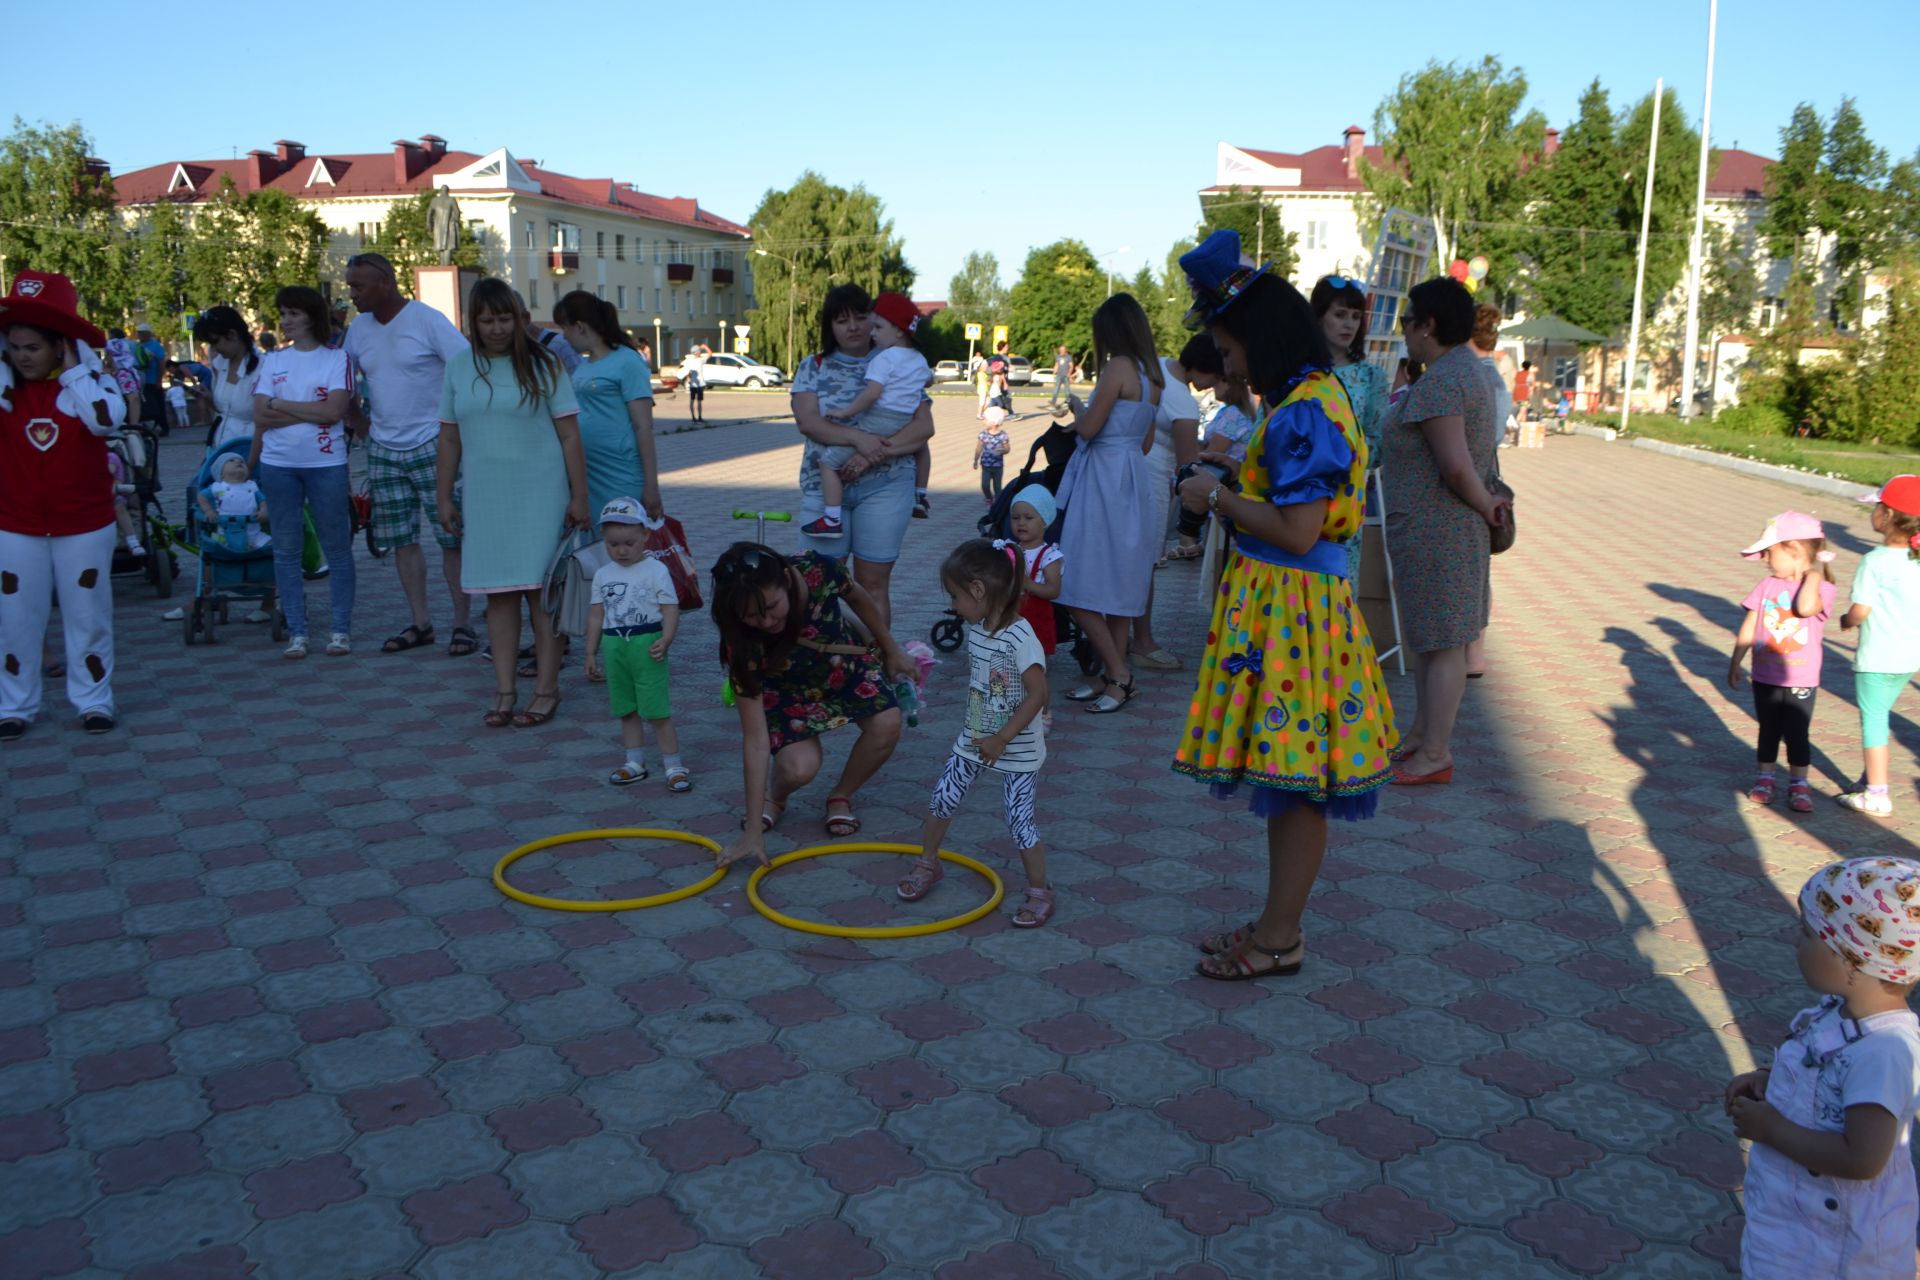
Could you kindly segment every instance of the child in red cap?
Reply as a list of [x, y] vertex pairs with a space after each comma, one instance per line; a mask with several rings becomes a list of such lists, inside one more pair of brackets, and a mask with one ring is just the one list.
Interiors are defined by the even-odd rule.
[[[904, 294], [884, 293], [874, 300], [872, 315], [874, 354], [867, 364], [865, 389], [851, 403], [841, 406], [822, 406], [823, 413], [832, 421], [888, 437], [905, 426], [917, 410], [932, 379], [929, 364], [913, 343], [921, 319], [917, 308]], [[842, 533], [842, 503], [844, 486], [838, 472], [856, 453], [852, 447], [838, 446], [824, 450], [820, 462], [824, 515], [802, 527], [805, 534], [832, 536]], [[930, 454], [924, 445], [916, 454], [916, 508], [923, 507]]]
[[1837, 594], [1827, 566], [1831, 559], [1820, 520], [1803, 512], [1789, 511], [1774, 517], [1758, 540], [1740, 553], [1746, 560], [1766, 562], [1769, 574], [1743, 601], [1746, 612], [1727, 671], [1729, 688], [1738, 690], [1743, 660], [1752, 651], [1752, 693], [1758, 729], [1757, 773], [1747, 795], [1757, 804], [1771, 804], [1777, 786], [1775, 771], [1782, 738], [1786, 742], [1790, 775], [1788, 802], [1794, 813], [1813, 811], [1808, 773], [1811, 760], [1810, 722], [1819, 689], [1824, 630]]
[[1838, 799], [1842, 805], [1871, 816], [1887, 817], [1892, 811], [1889, 789], [1889, 714], [1899, 695], [1920, 667], [1920, 476], [1900, 474], [1860, 501], [1873, 504], [1872, 527], [1884, 544], [1864, 557], [1852, 583], [1852, 605], [1840, 621], [1843, 631], [1859, 626], [1861, 633], [1855, 657], [1856, 700], [1861, 717], [1864, 775]]

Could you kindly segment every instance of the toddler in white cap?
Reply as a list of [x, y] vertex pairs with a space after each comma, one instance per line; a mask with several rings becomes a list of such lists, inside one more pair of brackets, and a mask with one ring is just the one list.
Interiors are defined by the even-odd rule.
[[592, 582], [586, 644], [586, 666], [589, 679], [605, 674], [612, 714], [621, 721], [625, 759], [608, 777], [613, 785], [631, 785], [649, 777], [644, 760], [643, 722], [651, 729], [662, 754], [668, 790], [683, 793], [692, 789], [691, 773], [683, 762], [669, 704], [668, 653], [679, 626], [678, 597], [667, 568], [647, 551], [644, 507], [630, 495], [609, 500], [598, 515], [609, 563], [596, 570]]
[[1801, 974], [1822, 1001], [1798, 1014], [1772, 1065], [1733, 1078], [1725, 1094], [1737, 1137], [1752, 1141], [1745, 1187], [1746, 1224], [1740, 1271], [1749, 1280], [1911, 1280], [1915, 1273], [1915, 1238], [1920, 1212], [1909, 1142], [1920, 1081], [1920, 1021], [1907, 1005], [1920, 969], [1920, 864], [1904, 859], [1866, 857], [1835, 863], [1817, 871], [1800, 892], [1802, 927], [1798, 958]]

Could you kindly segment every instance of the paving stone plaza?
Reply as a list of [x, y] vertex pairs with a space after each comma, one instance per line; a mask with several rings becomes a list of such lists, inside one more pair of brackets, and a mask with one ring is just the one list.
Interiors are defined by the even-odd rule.
[[[1061, 907], [1044, 930], [1011, 929], [1012, 904], [960, 930], [882, 943], [833, 940], [772, 925], [745, 898], [745, 866], [699, 897], [643, 912], [564, 914], [507, 901], [488, 879], [496, 859], [522, 842], [578, 829], [652, 824], [727, 839], [740, 816], [738, 722], [722, 703], [711, 621], [689, 616], [673, 652], [676, 716], [696, 790], [607, 786], [619, 729], [575, 658], [556, 720], [536, 730], [486, 730], [487, 665], [446, 656], [446, 596], [435, 588], [439, 647], [382, 657], [378, 641], [406, 621], [392, 566], [361, 555], [354, 656], [292, 663], [236, 610], [217, 647], [188, 647], [144, 582], [117, 583], [117, 732], [83, 737], [57, 693], [28, 737], [0, 749], [0, 1273], [12, 1278], [704, 1277], [1148, 1280], [1728, 1276], [1738, 1254], [1743, 1157], [1720, 1106], [1725, 1079], [1767, 1057], [1810, 995], [1795, 970], [1793, 893], [1816, 865], [1869, 851], [1914, 856], [1916, 724], [1895, 712], [1895, 819], [1875, 823], [1830, 801], [1859, 763], [1848, 637], [1833, 629], [1814, 738], [1817, 811], [1805, 818], [1750, 805], [1751, 707], [1724, 687], [1727, 651], [1756, 570], [1735, 555], [1779, 509], [1801, 506], [1827, 519], [1843, 589], [1871, 533], [1855, 504], [1586, 438], [1502, 456], [1519, 499], [1520, 545], [1496, 563], [1489, 674], [1468, 689], [1452, 786], [1389, 791], [1374, 822], [1338, 831], [1306, 920], [1307, 966], [1294, 980], [1225, 985], [1193, 976], [1197, 935], [1245, 919], [1265, 886], [1263, 828], [1167, 767], [1193, 676], [1142, 672], [1141, 697], [1119, 716], [1090, 718], [1057, 699], [1074, 670], [1063, 652], [1040, 809]], [[790, 420], [662, 435], [663, 491], [703, 566], [740, 535], [733, 508], [793, 508], [798, 449]], [[971, 398], [940, 399], [933, 519], [913, 525], [895, 581], [896, 635], [924, 638], [943, 607], [934, 569], [977, 517]], [[949, 917], [979, 902], [978, 880], [954, 874], [922, 904], [896, 901], [899, 857], [813, 859], [765, 882], [780, 910], [851, 925]], [[958, 723], [965, 668], [945, 658], [894, 761], [862, 795], [863, 839], [912, 840]], [[652, 894], [702, 875], [697, 847], [578, 844], [518, 863], [513, 880], [534, 893], [603, 898]], [[1191, 562], [1158, 574], [1157, 634], [1192, 666], [1204, 636]], [[973, 797], [948, 843], [1023, 883], [990, 788]], [[824, 781], [795, 797], [772, 849], [823, 842]], [[177, 437], [162, 446], [170, 515], [200, 449]], [[712, 419], [779, 414], [784, 397], [714, 393]], [[1015, 422], [1016, 460], [1044, 419]]]

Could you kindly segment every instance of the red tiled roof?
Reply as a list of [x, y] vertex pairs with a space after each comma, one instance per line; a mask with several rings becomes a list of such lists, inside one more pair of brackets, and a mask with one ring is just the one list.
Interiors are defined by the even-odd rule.
[[1717, 152], [1715, 167], [1710, 172], [1707, 187], [1709, 197], [1758, 199], [1765, 196], [1766, 174], [1776, 161], [1745, 150], [1723, 149]]
[[[240, 159], [168, 161], [112, 176], [121, 205], [144, 205], [164, 202], [191, 204], [215, 197], [221, 188], [221, 177], [230, 177], [242, 195], [258, 189], [275, 189], [302, 200], [375, 196], [399, 196], [434, 189], [438, 177], [455, 173], [482, 159], [481, 153], [447, 150], [436, 156], [421, 150], [414, 163], [415, 173], [402, 182], [395, 152], [317, 155], [308, 153], [288, 162], [261, 151]], [[610, 179], [584, 179], [547, 170], [515, 156], [516, 163], [539, 185], [543, 196], [579, 206], [622, 211], [639, 217], [725, 234], [748, 236], [750, 229], [702, 209], [694, 198], [656, 196]], [[179, 170], [183, 169], [193, 189], [168, 190]], [[318, 164], [324, 164], [331, 181], [308, 185]], [[501, 187], [472, 187], [476, 194]], [[452, 187], [457, 196], [464, 188]]]
[[[1348, 177], [1344, 147], [1330, 144], [1304, 153], [1283, 153], [1245, 148], [1236, 148], [1255, 159], [1276, 168], [1300, 170], [1299, 186], [1273, 189], [1313, 191], [1361, 191], [1365, 184], [1356, 176]], [[1776, 161], [1745, 150], [1724, 149], [1717, 152], [1717, 163], [1708, 180], [1708, 195], [1717, 198], [1762, 198], [1765, 194], [1765, 173]], [[1368, 162], [1376, 167], [1387, 167], [1382, 148], [1370, 144], [1362, 150]], [[1217, 193], [1228, 188], [1217, 184], [1203, 191]]]

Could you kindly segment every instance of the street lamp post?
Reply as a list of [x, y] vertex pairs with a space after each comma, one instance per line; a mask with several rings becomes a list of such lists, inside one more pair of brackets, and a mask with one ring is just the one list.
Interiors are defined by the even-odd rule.
[[[1122, 246], [1117, 249], [1107, 251], [1099, 255], [1098, 261], [1106, 263], [1108, 259], [1125, 254], [1130, 251], [1130, 246]], [[1106, 269], [1107, 283], [1107, 296], [1111, 298], [1113, 291], [1113, 272], [1110, 266]]]
[[797, 373], [798, 363], [794, 350], [794, 318], [795, 296], [799, 264], [792, 259], [762, 248], [753, 250], [757, 256], [773, 257], [789, 266], [788, 301], [787, 338], [786, 358], [791, 369]]
[[661, 337], [662, 318], [656, 315], [653, 320], [653, 325], [655, 330], [654, 357], [654, 368], [657, 370], [663, 366], [665, 360]]

